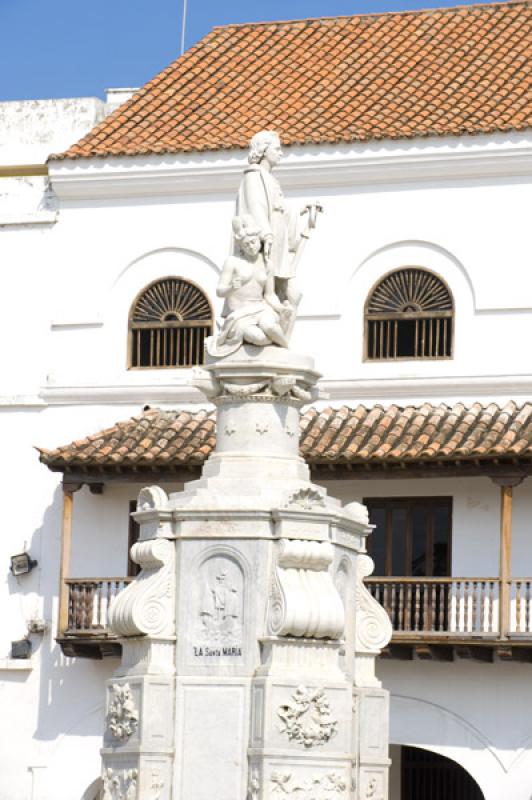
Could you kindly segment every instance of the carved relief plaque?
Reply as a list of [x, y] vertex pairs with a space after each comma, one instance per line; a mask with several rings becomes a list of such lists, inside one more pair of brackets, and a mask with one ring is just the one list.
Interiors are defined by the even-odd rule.
[[138, 770], [135, 768], [114, 769], [109, 767], [105, 769], [102, 776], [103, 788], [103, 800], [136, 800], [137, 794]]
[[347, 797], [347, 782], [341, 773], [332, 771], [316, 773], [310, 777], [300, 777], [289, 771], [277, 771], [270, 774], [270, 793], [271, 797], [311, 798], [315, 800], [337, 800]]
[[280, 706], [277, 712], [282, 722], [280, 728], [281, 733], [285, 733], [289, 739], [303, 744], [305, 748], [322, 745], [329, 741], [337, 732], [338, 721], [332, 718], [329, 700], [322, 689], [308, 689], [304, 686], [299, 686], [295, 691], [287, 703]]
[[195, 604], [190, 653], [193, 663], [209, 664], [214, 663], [239, 663], [243, 657], [244, 594], [244, 580], [242, 571], [235, 559], [224, 555], [213, 555], [200, 566], [196, 589]]
[[114, 683], [111, 687], [111, 695], [108, 709], [107, 722], [108, 729], [112, 737], [118, 740], [127, 741], [131, 735], [135, 732], [138, 726], [139, 717], [139, 713], [135, 705], [131, 689], [128, 683], [122, 684]]

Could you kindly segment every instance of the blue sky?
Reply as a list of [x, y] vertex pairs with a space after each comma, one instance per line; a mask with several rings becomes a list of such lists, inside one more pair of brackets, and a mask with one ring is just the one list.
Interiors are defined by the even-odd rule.
[[[0, 100], [34, 99], [58, 97], [103, 96], [107, 87], [135, 87], [143, 84], [177, 57], [180, 51], [183, 0], [93, 0], [89, 3], [78, 0], [0, 0]], [[325, 16], [475, 4], [475, 0], [342, 0], [266, 0], [251, 3], [247, 0], [188, 0], [186, 35], [187, 48], [217, 25], [239, 22]]]

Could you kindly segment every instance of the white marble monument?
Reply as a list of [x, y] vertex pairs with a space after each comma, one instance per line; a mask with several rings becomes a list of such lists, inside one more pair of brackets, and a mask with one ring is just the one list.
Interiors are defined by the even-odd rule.
[[221, 330], [208, 342], [206, 366], [195, 375], [195, 383], [217, 407], [217, 444], [199, 479], [170, 497], [158, 486], [141, 490], [135, 515], [142, 532], [131, 556], [143, 569], [133, 583], [118, 596], [110, 613], [110, 626], [123, 642], [122, 664], [108, 685], [102, 774], [105, 800], [273, 800], [286, 797], [304, 800], [386, 800], [388, 768], [388, 695], [375, 677], [374, 658], [392, 635], [388, 617], [362, 584], [373, 568], [364, 546], [370, 528], [365, 507], [355, 502], [343, 507], [309, 480], [309, 470], [299, 455], [299, 416], [301, 406], [318, 397], [312, 358], [292, 352], [288, 345], [300, 295], [295, 285], [296, 264], [321, 207], [315, 204], [291, 215], [272, 171], [281, 156], [278, 136], [262, 131], [251, 140], [250, 167], [244, 173], [233, 224], [234, 248], [224, 266], [218, 292], [226, 300]]

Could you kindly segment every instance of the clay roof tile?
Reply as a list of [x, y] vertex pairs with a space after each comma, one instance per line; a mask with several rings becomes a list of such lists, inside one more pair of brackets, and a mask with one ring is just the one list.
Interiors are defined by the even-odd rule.
[[[404, 408], [394, 405], [387, 408], [378, 405], [368, 408], [363, 406], [317, 409], [309, 408], [301, 418], [300, 452], [308, 463], [384, 464], [454, 460], [532, 459], [532, 404], [517, 405], [509, 402], [503, 409], [494, 403], [484, 406], [478, 402], [467, 408], [461, 402], [452, 407], [426, 403], [419, 407], [409, 406]], [[214, 449], [216, 437], [214, 411], [187, 412], [151, 410], [90, 436], [53, 449], [39, 449], [41, 461], [54, 471], [75, 470], [76, 465], [83, 465], [84, 470], [136, 467], [166, 468], [202, 464]]]
[[465, 7], [431, 9], [422, 11], [238, 25], [216, 28], [151, 80], [130, 99], [73, 146], [55, 158], [82, 158], [100, 156], [187, 152], [245, 147], [249, 138], [263, 126], [276, 127], [286, 145], [310, 143], [317, 144], [440, 135], [460, 135], [524, 129], [531, 126], [528, 61], [525, 54], [530, 45], [531, 0], [522, 0]]

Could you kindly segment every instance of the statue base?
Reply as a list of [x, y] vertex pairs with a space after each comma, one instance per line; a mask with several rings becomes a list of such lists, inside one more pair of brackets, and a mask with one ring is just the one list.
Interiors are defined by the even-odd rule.
[[[330, 800], [385, 800], [387, 793], [387, 695], [375, 678], [374, 659], [392, 632], [388, 617], [362, 584], [372, 562], [365, 554], [365, 540], [370, 530], [366, 509], [356, 501], [344, 507], [309, 479], [309, 470], [299, 455], [299, 412], [302, 405], [318, 396], [312, 359], [275, 347], [260, 349], [246, 346], [228, 357], [210, 361], [194, 378], [217, 406], [217, 445], [200, 478], [168, 498], [162, 489], [153, 486], [140, 492], [135, 518], [140, 525], [140, 538], [131, 555], [144, 566], [142, 572], [116, 599], [110, 615], [111, 626], [124, 643], [124, 664], [110, 683], [106, 740], [113, 736], [113, 746], [103, 751], [106, 798], [153, 800], [269, 800], [284, 796]], [[127, 691], [132, 695], [121, 715], [130, 716], [133, 729], [118, 740], [113, 733], [113, 703]], [[158, 731], [160, 747], [142, 735], [143, 725]], [[135, 788], [112, 795], [112, 779]], [[143, 656], [139, 636], [147, 643]]]

